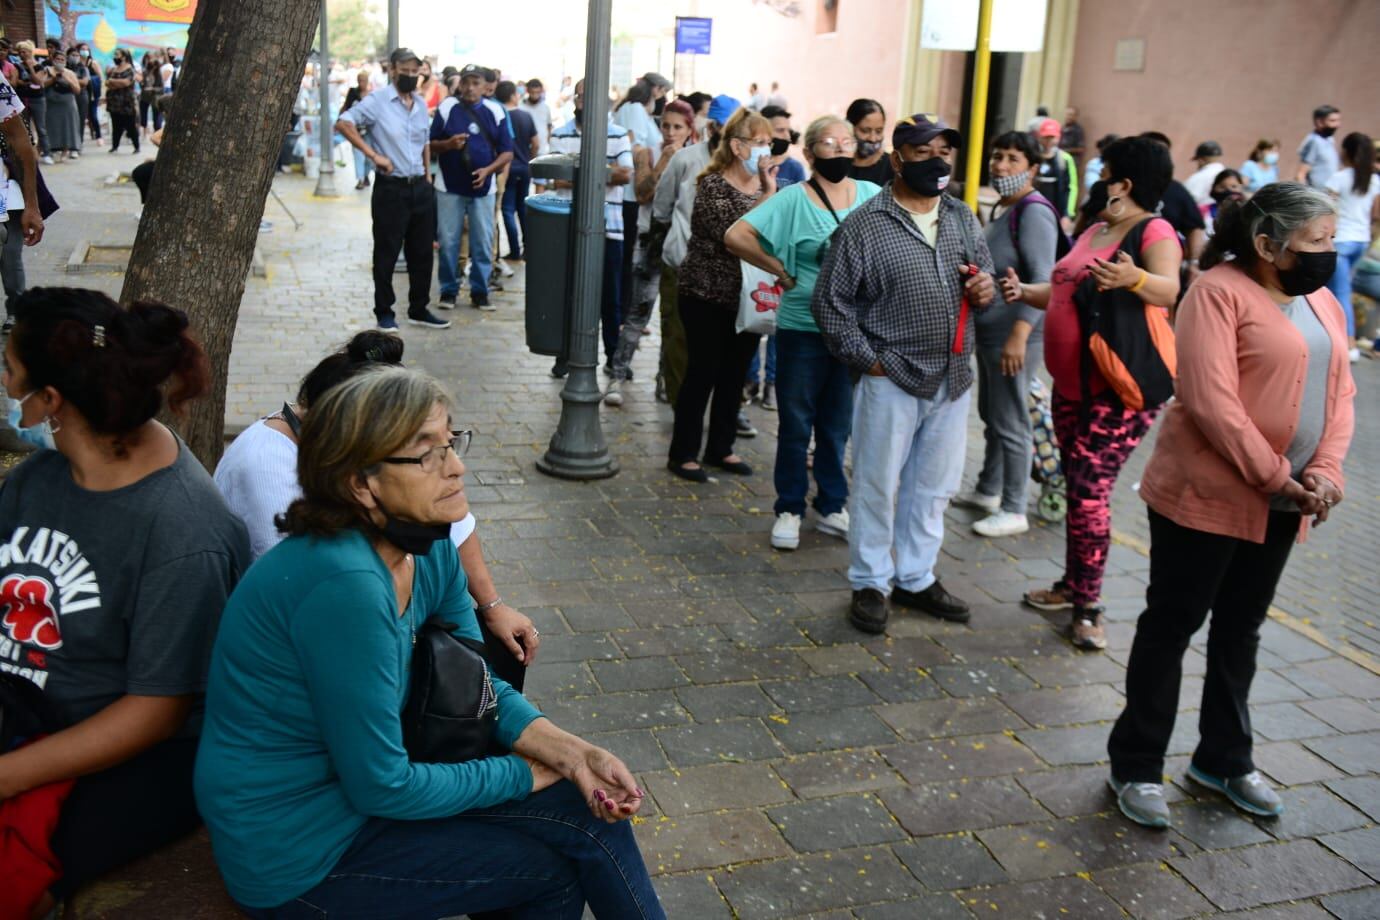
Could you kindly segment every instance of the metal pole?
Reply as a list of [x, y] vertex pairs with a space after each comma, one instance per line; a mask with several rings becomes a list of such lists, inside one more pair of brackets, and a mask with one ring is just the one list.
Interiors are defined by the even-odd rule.
[[605, 244], [604, 217], [609, 92], [610, 32], [612, 0], [589, 0], [580, 159], [574, 192], [573, 221], [575, 236], [572, 271], [572, 318], [568, 379], [561, 393], [562, 413], [548, 450], [535, 464], [541, 472], [561, 478], [586, 480], [611, 477], [620, 467], [610, 454], [601, 427], [599, 413], [602, 396], [596, 377], [598, 358], [601, 293]]
[[976, 211], [985, 136], [985, 122], [988, 100], [991, 52], [991, 28], [993, 0], [980, 0], [979, 16], [971, 109], [966, 140], [968, 144], [964, 197], [969, 207]]
[[399, 34], [399, 0], [388, 0], [387, 15], [387, 40], [389, 53], [398, 48], [400, 43]]
[[338, 197], [339, 193], [336, 187], [333, 136], [333, 123], [330, 117], [330, 65], [327, 21], [328, 17], [327, 0], [320, 0], [319, 92], [320, 98], [319, 127], [320, 131], [320, 166], [317, 185], [314, 194], [318, 197]]

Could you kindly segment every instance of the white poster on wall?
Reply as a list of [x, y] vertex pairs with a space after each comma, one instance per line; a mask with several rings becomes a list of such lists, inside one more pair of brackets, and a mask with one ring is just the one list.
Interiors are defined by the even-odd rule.
[[[921, 48], [933, 50], [974, 51], [976, 47], [980, 0], [930, 0], [924, 4], [922, 12]], [[1047, 0], [993, 0], [991, 35], [991, 50], [995, 52], [1037, 52], [1042, 50], [1047, 12]]]

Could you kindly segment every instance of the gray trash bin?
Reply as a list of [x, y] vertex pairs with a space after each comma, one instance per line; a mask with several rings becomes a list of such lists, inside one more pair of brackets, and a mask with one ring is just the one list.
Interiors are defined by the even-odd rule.
[[[560, 357], [567, 352], [570, 318], [573, 233], [572, 200], [548, 191], [528, 198], [524, 249], [526, 261], [526, 339], [529, 350], [536, 354]], [[549, 155], [531, 161], [531, 173], [534, 178], [573, 181], [577, 170], [577, 159], [564, 155]]]

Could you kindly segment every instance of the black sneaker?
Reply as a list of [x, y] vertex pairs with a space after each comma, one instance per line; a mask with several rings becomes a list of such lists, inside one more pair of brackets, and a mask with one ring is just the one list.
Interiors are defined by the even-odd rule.
[[451, 322], [436, 316], [424, 307], [418, 311], [409, 311], [407, 319], [408, 324], [437, 329], [445, 329], [451, 327]]
[[483, 312], [494, 312], [496, 308], [491, 305], [487, 293], [471, 292], [471, 306]]
[[566, 361], [558, 359], [553, 365], [550, 371], [550, 375], [556, 379], [564, 379], [568, 374], [568, 366]]
[[455, 310], [457, 303], [457, 297], [453, 294], [444, 294], [439, 297], [438, 303], [438, 307], [443, 310]]
[[736, 436], [743, 438], [752, 438], [757, 436], [758, 431], [752, 424], [745, 413], [740, 410], [736, 420]]
[[970, 618], [969, 605], [946, 591], [937, 579], [932, 585], [920, 592], [912, 592], [899, 587], [894, 588], [891, 597], [893, 602], [907, 608], [918, 610], [947, 621], [966, 624]]
[[882, 634], [885, 630], [889, 616], [887, 599], [879, 590], [869, 588], [853, 591], [848, 617], [849, 622], [858, 629], [873, 634]]

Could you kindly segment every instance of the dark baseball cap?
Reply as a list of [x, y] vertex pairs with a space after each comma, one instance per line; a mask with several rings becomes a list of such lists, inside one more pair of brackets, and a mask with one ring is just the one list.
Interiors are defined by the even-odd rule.
[[460, 70], [458, 74], [461, 80], [471, 77], [477, 77], [483, 80], [487, 80], [485, 68], [475, 64], [468, 64]]
[[389, 60], [392, 65], [396, 65], [410, 60], [421, 63], [423, 59], [409, 48], [403, 47], [399, 47], [391, 53]]
[[1215, 141], [1208, 140], [1200, 143], [1197, 147], [1194, 154], [1194, 159], [1203, 159], [1215, 156], [1221, 156], [1223, 153], [1221, 146]]
[[656, 87], [669, 90], [672, 86], [671, 81], [664, 76], [656, 72], [649, 72], [643, 75], [642, 79], [653, 86]]
[[961, 134], [938, 118], [923, 114], [916, 114], [899, 120], [893, 129], [892, 144], [894, 150], [905, 144], [920, 146], [928, 143], [936, 137], [943, 136], [955, 147], [961, 144]]

